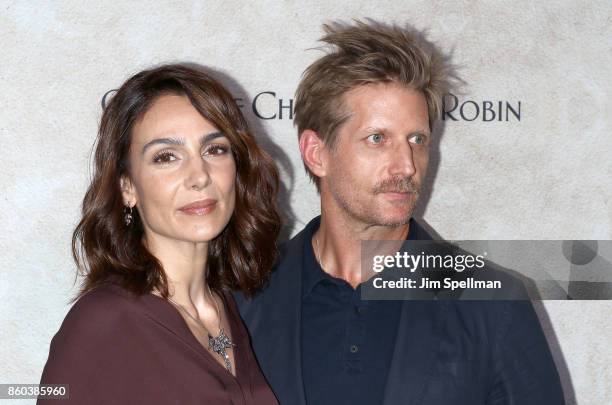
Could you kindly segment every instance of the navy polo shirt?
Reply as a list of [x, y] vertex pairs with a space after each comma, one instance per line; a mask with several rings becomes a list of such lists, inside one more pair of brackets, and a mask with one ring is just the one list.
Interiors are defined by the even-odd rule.
[[[394, 348], [402, 301], [387, 301], [361, 300], [361, 284], [355, 290], [346, 281], [331, 276], [323, 271], [315, 257], [311, 241], [314, 233], [319, 228], [317, 223], [305, 240], [304, 249], [301, 334], [302, 342], [302, 372], [307, 403], [315, 405], [363, 405], [382, 404], [388, 371]], [[415, 232], [410, 232], [408, 240], [415, 239]]]

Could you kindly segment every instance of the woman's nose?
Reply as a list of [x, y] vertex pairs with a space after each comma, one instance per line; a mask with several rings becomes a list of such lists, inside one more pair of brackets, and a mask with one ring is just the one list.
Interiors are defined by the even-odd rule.
[[201, 190], [205, 188], [210, 184], [211, 180], [206, 162], [200, 159], [193, 159], [189, 165], [188, 172], [186, 178], [186, 187], [189, 189]]

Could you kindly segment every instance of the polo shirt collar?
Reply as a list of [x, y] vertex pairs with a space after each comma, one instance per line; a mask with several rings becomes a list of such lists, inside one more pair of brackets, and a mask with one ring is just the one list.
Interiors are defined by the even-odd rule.
[[[303, 298], [309, 295], [316, 285], [324, 279], [334, 279], [323, 271], [316, 259], [312, 245], [312, 238], [315, 232], [319, 229], [321, 216], [317, 216], [310, 221], [306, 226], [304, 230], [303, 261], [302, 265], [303, 269], [302, 290], [302, 296]], [[410, 217], [409, 226], [409, 233], [406, 240], [416, 240], [418, 237], [418, 224]]]

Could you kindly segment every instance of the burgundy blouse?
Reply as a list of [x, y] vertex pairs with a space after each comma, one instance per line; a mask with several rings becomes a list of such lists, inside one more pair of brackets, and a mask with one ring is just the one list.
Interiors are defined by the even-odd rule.
[[278, 403], [262, 374], [252, 352], [248, 336], [231, 295], [224, 294], [234, 348], [236, 378], [231, 374], [198, 342], [177, 310], [168, 302], [153, 294], [135, 296], [116, 284], [108, 283], [82, 296], [70, 310], [50, 345], [49, 357], [42, 375], [41, 384], [69, 384], [69, 400], [38, 400], [37, 404], [178, 404], [183, 405], [200, 404], [269, 405]]

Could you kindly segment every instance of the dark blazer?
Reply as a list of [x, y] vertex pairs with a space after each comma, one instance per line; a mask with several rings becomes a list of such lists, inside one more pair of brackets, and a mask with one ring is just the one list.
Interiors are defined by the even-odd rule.
[[[562, 405], [564, 401], [559, 377], [546, 340], [530, 301], [503, 301], [413, 300], [403, 301], [393, 357], [389, 370], [383, 405], [448, 405], [509, 404], [516, 405]], [[281, 247], [281, 257], [267, 287], [253, 299], [248, 300], [238, 293], [236, 297], [239, 309], [250, 333], [254, 351], [265, 376], [282, 405], [305, 405], [301, 360], [301, 294], [303, 250], [320, 222], [316, 217], [306, 228]], [[417, 239], [432, 239], [415, 221], [411, 221], [411, 232], [416, 232]]]
[[197, 404], [270, 405], [277, 404], [276, 398], [265, 381], [249, 346], [248, 335], [240, 319], [234, 300], [230, 294], [224, 294], [232, 340], [237, 345], [234, 349], [237, 378], [231, 374], [198, 342], [177, 310], [165, 300], [153, 294], [134, 296], [115, 283], [108, 283], [84, 295], [72, 307], [51, 343], [49, 357], [42, 375], [41, 384], [69, 384], [69, 400], [39, 400], [37, 404], [107, 404], [111, 405], [130, 404], [175, 404], [180, 405]]

